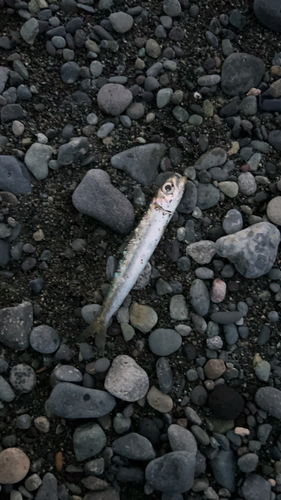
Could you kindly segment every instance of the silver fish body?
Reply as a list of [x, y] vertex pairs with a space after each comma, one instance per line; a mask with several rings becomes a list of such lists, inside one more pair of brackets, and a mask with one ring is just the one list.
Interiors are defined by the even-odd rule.
[[111, 318], [117, 311], [132, 288], [151, 257], [178, 205], [182, 197], [186, 182], [186, 178], [176, 174], [167, 180], [156, 196], [153, 200], [148, 211], [136, 229], [133, 237], [125, 250], [117, 271], [114, 276], [113, 281], [107, 296], [100, 312], [78, 339], [79, 341], [84, 340], [90, 336], [96, 334], [95, 342], [101, 355], [103, 355], [105, 344], [105, 339], [107, 326]]

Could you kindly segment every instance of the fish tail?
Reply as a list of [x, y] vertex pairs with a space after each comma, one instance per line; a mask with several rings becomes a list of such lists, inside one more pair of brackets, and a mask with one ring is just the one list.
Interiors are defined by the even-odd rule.
[[95, 344], [98, 350], [100, 355], [103, 355], [104, 353], [106, 338], [107, 325], [102, 316], [97, 316], [82, 333], [78, 338], [79, 342], [83, 341], [92, 336], [95, 336]]

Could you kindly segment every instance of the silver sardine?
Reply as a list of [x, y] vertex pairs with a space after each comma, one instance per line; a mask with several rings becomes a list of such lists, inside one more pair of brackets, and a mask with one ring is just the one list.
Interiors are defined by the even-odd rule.
[[151, 257], [162, 236], [182, 197], [187, 179], [179, 174], [176, 174], [166, 181], [153, 200], [148, 211], [136, 229], [132, 238], [123, 254], [123, 257], [115, 274], [110, 289], [100, 312], [80, 336], [77, 341], [82, 341], [91, 336], [96, 335], [95, 340], [95, 344], [98, 349], [100, 355], [103, 355], [105, 346], [107, 327], [111, 318], [117, 311], [132, 288]]

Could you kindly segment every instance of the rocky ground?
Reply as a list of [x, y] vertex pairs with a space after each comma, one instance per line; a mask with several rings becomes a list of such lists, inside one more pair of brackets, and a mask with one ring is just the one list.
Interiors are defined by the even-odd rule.
[[[114, 0], [32, 0], [28, 1], [0, 0], [0, 430], [0, 495], [2, 500], [122, 500], [151, 498], [156, 500], [281, 500], [281, 383], [280, 328], [281, 278], [279, 246], [281, 219], [281, 0], [154, 1]], [[189, 177], [183, 198], [151, 260], [109, 327], [104, 359], [98, 356], [93, 339], [78, 343], [77, 338], [100, 309], [122, 253], [157, 190], [174, 171]]]

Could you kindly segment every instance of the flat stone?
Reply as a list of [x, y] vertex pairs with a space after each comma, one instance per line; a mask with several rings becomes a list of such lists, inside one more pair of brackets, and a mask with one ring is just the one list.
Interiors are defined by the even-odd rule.
[[19, 364], [12, 367], [10, 374], [10, 382], [16, 390], [22, 393], [27, 393], [32, 391], [36, 384], [36, 375], [32, 367], [28, 365], [23, 364]]
[[260, 408], [265, 411], [272, 416], [276, 418], [281, 419], [281, 391], [276, 388], [268, 386], [269, 387], [262, 387], [257, 390], [255, 397], [255, 401]]
[[195, 439], [192, 433], [188, 430], [176, 424], [173, 424], [168, 427], [168, 432], [167, 432], [171, 449], [174, 451], [185, 451], [195, 456], [196, 456], [197, 452], [197, 444]]
[[144, 333], [147, 333], [151, 331], [153, 327], [157, 324], [158, 318], [157, 314], [151, 307], [138, 304], [135, 301], [130, 308], [130, 321], [133, 327], [139, 330]]
[[222, 181], [224, 182], [219, 182], [218, 186], [221, 191], [227, 196], [230, 198], [235, 198], [238, 194], [239, 188], [237, 183], [232, 181]]
[[75, 456], [78, 461], [82, 461], [92, 457], [98, 454], [105, 446], [107, 438], [102, 428], [98, 424], [94, 423], [87, 423], [87, 424], [77, 427], [73, 435], [73, 441]]
[[5, 308], [0, 310], [0, 341], [5, 345], [15, 350], [25, 350], [29, 345], [30, 334], [33, 322], [33, 311], [31, 303], [27, 302], [24, 302], [17, 306]]
[[246, 278], [254, 278], [259, 277], [267, 273], [273, 265], [277, 254], [278, 247], [280, 240], [280, 233], [276, 227], [272, 224], [267, 222], [262, 222], [253, 225], [232, 235], [228, 235], [218, 239], [216, 243], [216, 251], [218, 255], [229, 260], [233, 263], [238, 271]]
[[163, 456], [151, 461], [146, 467], [145, 474], [146, 479], [151, 488], [156, 490], [173, 493], [181, 493], [189, 491], [192, 487], [194, 478], [196, 461], [194, 455], [186, 451], [175, 451], [166, 454]]
[[147, 401], [150, 406], [161, 413], [167, 413], [171, 411], [173, 407], [173, 401], [171, 397], [166, 394], [164, 394], [158, 389], [154, 386], [152, 386], [149, 390], [147, 394]]
[[188, 317], [188, 311], [186, 303], [185, 298], [183, 295], [179, 294], [180, 295], [175, 295], [171, 298], [170, 305], [170, 314], [171, 318], [176, 320], [179, 321], [183, 321], [187, 319]]
[[53, 153], [53, 148], [47, 145], [39, 143], [33, 143], [30, 147], [26, 153], [24, 158], [25, 163], [28, 168], [32, 173], [37, 180], [41, 180], [46, 178], [48, 174], [48, 162], [51, 157]]
[[111, 23], [114, 30], [118, 33], [125, 33], [129, 31], [132, 27], [133, 26], [134, 20], [132, 16], [124, 12], [119, 11], [121, 12], [117, 12], [110, 14], [109, 19]]
[[281, 21], [280, 4], [279, 0], [255, 0], [253, 6], [255, 14], [261, 23], [270, 29], [276, 32], [281, 32]]
[[269, 144], [277, 151], [281, 151], [281, 131], [279, 130], [274, 130], [269, 132], [268, 139]]
[[138, 400], [145, 396], [149, 387], [149, 381], [147, 373], [130, 357], [126, 355], [119, 355], [114, 360], [110, 368], [105, 380], [104, 386], [107, 391], [116, 397], [124, 401], [133, 402]]
[[252, 55], [245, 53], [236, 52], [227, 57], [222, 67], [221, 80], [221, 86], [224, 93], [231, 96], [239, 95], [240, 93], [245, 94], [252, 88], [258, 86], [265, 72], [265, 65], [262, 60]]
[[134, 208], [128, 199], [116, 188], [111, 184], [109, 175], [105, 171], [98, 169], [92, 169], [87, 172], [84, 178], [75, 190], [72, 197], [73, 204], [77, 210], [98, 220], [120, 234], [126, 234], [131, 231], [134, 221]]
[[58, 500], [58, 487], [57, 480], [53, 474], [49, 472], [44, 475], [42, 482], [42, 484], [39, 489], [36, 495], [36, 500], [47, 500], [51, 499], [54, 500]]
[[188, 214], [193, 212], [197, 204], [197, 199], [198, 195], [196, 186], [192, 181], [188, 180], [186, 183], [185, 189], [181, 200], [176, 210], [180, 213]]
[[146, 145], [137, 146], [117, 154], [111, 158], [111, 163], [113, 167], [123, 171], [129, 175], [133, 179], [143, 185], [151, 185], [155, 179], [159, 165], [166, 152], [166, 146], [163, 144], [155, 143], [145, 144]]
[[267, 216], [271, 222], [272, 222], [277, 225], [281, 225], [281, 196], [277, 196], [271, 200], [270, 201], [267, 206]]
[[13, 401], [15, 397], [16, 397], [14, 392], [9, 383], [1, 376], [0, 377], [0, 401], [9, 402]]
[[0, 66], [0, 95], [4, 91], [6, 83], [8, 79], [10, 71], [10, 69], [4, 66]]
[[113, 442], [112, 447], [114, 452], [126, 458], [133, 460], [138, 460], [142, 461], [151, 460], [155, 458], [155, 452], [150, 441], [145, 437], [137, 433], [131, 433], [119, 438]]
[[33, 45], [35, 39], [39, 33], [39, 24], [37, 19], [33, 17], [30, 18], [30, 19], [25, 22], [22, 26], [20, 31], [21, 35], [25, 42], [29, 44], [29, 45]]
[[210, 299], [208, 290], [204, 282], [200, 279], [195, 279], [192, 283], [190, 289], [190, 300], [193, 307], [196, 313], [201, 316], [205, 316], [208, 312], [210, 304]]
[[59, 147], [58, 154], [58, 163], [61, 165], [66, 166], [71, 164], [75, 161], [81, 160], [87, 153], [89, 149], [90, 143], [89, 145], [89, 140], [85, 137], [71, 137], [70, 141], [66, 144]]
[[214, 167], [220, 166], [224, 164], [226, 162], [227, 156], [226, 152], [222, 148], [218, 147], [208, 151], [202, 155], [200, 157], [196, 162], [194, 166], [195, 166], [196, 170], [205, 170]]
[[224, 451], [226, 450], [220, 450], [218, 454], [215, 458], [211, 459], [211, 466], [216, 480], [219, 485], [226, 489], [230, 492], [234, 492], [236, 488], [235, 474], [236, 470], [236, 462], [234, 456], [233, 450]]
[[163, 10], [166, 15], [172, 17], [176, 17], [180, 15], [181, 11], [181, 5], [179, 1], [177, 0], [164, 0], [163, 5]]
[[198, 264], [202, 265], [203, 264], [209, 264], [211, 261], [216, 252], [216, 245], [213, 241], [209, 240], [202, 240], [202, 241], [189, 244], [186, 249], [186, 253], [195, 260]]
[[79, 79], [80, 73], [80, 68], [78, 64], [73, 61], [69, 61], [62, 65], [61, 70], [61, 76], [62, 80], [66, 83], [71, 84], [75, 82]]
[[247, 477], [244, 482], [242, 488], [243, 497], [247, 500], [270, 500], [271, 496], [271, 485], [268, 480], [257, 474], [254, 474]]
[[22, 107], [18, 104], [5, 104], [1, 109], [1, 120], [2, 124], [8, 123], [13, 121], [16, 120], [22, 120], [24, 117], [24, 115]]
[[109, 83], [102, 86], [98, 93], [97, 98], [97, 103], [101, 111], [106, 114], [114, 116], [117, 116], [123, 113], [130, 104], [133, 98], [131, 91], [122, 85], [114, 83]]
[[160, 328], [151, 333], [149, 337], [149, 347], [153, 353], [159, 356], [167, 356], [177, 351], [180, 347], [182, 343], [182, 336], [175, 331], [176, 330]]
[[223, 221], [223, 228], [226, 234], [233, 234], [243, 229], [243, 219], [241, 214], [238, 210], [234, 209], [232, 209], [227, 212]]
[[211, 208], [217, 204], [219, 202], [220, 198], [220, 193], [218, 189], [212, 184], [208, 183], [205, 184], [199, 183], [197, 189], [197, 207], [201, 209], [201, 210], [205, 210]]
[[69, 383], [60, 383], [54, 387], [49, 398], [46, 402], [46, 411], [58, 416], [65, 418], [97, 418], [106, 415], [115, 407], [115, 398], [107, 392], [88, 388]]
[[31, 331], [30, 339], [30, 343], [33, 349], [38, 352], [45, 354], [50, 354], [54, 352], [59, 348], [60, 342], [59, 336], [56, 330], [51, 327], [47, 325], [40, 325], [36, 327]]
[[170, 101], [173, 94], [173, 90], [170, 88], [163, 88], [163, 89], [158, 90], [156, 99], [157, 105], [158, 108], [161, 109], [167, 105]]
[[14, 484], [20, 482], [27, 474], [29, 470], [30, 465], [30, 461], [26, 454], [19, 448], [10, 447], [0, 453], [0, 483], [5, 484]]

